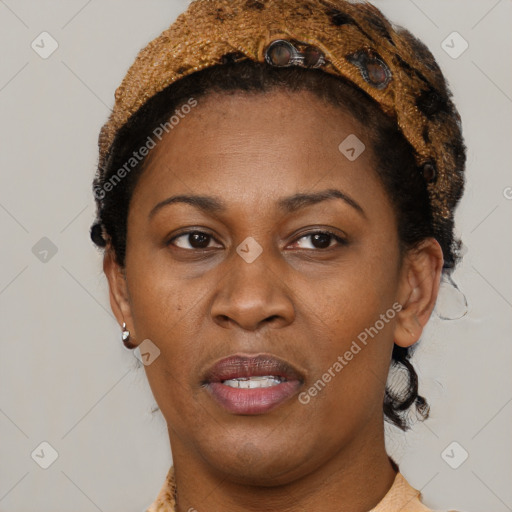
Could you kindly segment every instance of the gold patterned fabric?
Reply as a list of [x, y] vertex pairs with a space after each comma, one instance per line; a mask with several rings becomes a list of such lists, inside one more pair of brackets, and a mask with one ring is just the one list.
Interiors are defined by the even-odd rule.
[[[141, 50], [115, 93], [115, 103], [109, 119], [102, 128], [99, 137], [99, 151], [98, 180], [104, 179], [111, 147], [118, 129], [150, 98], [177, 80], [210, 66], [245, 59], [268, 63], [268, 46], [278, 38], [300, 45], [310, 46], [325, 57], [321, 70], [350, 80], [377, 101], [384, 112], [396, 118], [398, 126], [414, 148], [418, 165], [422, 168], [432, 207], [435, 234], [445, 232], [453, 221], [453, 209], [462, 195], [464, 180], [465, 147], [461, 146], [462, 137], [459, 115], [453, 103], [443, 75], [429, 50], [406, 30], [391, 24], [376, 7], [364, 1], [330, 0], [194, 0], [170, 27]], [[284, 56], [282, 49], [274, 54], [278, 61]]]
[[[391, 488], [382, 500], [372, 509], [368, 512], [436, 512], [421, 503], [421, 493], [410, 485], [401, 473], [398, 472]], [[174, 495], [175, 491], [174, 468], [172, 465], [169, 470], [165, 481], [157, 498], [145, 512], [176, 512]]]

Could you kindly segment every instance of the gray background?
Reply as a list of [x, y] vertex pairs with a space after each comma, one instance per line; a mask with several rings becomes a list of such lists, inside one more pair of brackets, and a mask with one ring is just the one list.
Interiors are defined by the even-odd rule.
[[[56, 1], [0, 0], [0, 39], [2, 59], [0, 69], [1, 168], [0, 211], [2, 262], [0, 269], [1, 346], [0, 371], [0, 512], [141, 511], [156, 497], [171, 461], [165, 422], [160, 413], [150, 413], [155, 405], [142, 366], [119, 342], [119, 328], [110, 311], [100, 255], [89, 240], [88, 229], [95, 216], [90, 186], [97, 160], [97, 137], [113, 103], [113, 94], [139, 49], [162, 32], [186, 6], [186, 0], [76, 0]], [[512, 0], [381, 0], [375, 3], [394, 21], [409, 28], [431, 48], [450, 83], [463, 120], [468, 149], [467, 190], [455, 220], [468, 253], [453, 277], [468, 300], [468, 314], [452, 321], [433, 316], [414, 359], [420, 375], [421, 390], [431, 403], [431, 419], [405, 434], [387, 427], [388, 448], [413, 486], [422, 490], [427, 505], [473, 512], [512, 511], [511, 454], [512, 387], [510, 334], [512, 317], [511, 242], [512, 177], [510, 171], [512, 69], [510, 65]], [[454, 318], [463, 313], [463, 298], [448, 287], [442, 292], [438, 314]], [[49, 32], [60, 46], [45, 60], [30, 47], [43, 30]], [[470, 44], [468, 50], [454, 60], [441, 45], [455, 30]], [[50, 449], [39, 446], [46, 440], [59, 455], [47, 470], [39, 466], [51, 457]], [[461, 39], [448, 38], [452, 53], [461, 49]], [[464, 449], [470, 456], [456, 469], [451, 468], [463, 459]]]

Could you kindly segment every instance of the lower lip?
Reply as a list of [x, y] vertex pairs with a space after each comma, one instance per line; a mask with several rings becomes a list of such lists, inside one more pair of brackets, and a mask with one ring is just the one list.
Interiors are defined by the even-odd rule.
[[214, 399], [229, 412], [237, 414], [253, 415], [262, 414], [274, 409], [296, 393], [300, 386], [300, 382], [297, 380], [283, 382], [277, 385], [265, 388], [244, 389], [231, 387], [219, 382], [210, 382], [207, 387]]

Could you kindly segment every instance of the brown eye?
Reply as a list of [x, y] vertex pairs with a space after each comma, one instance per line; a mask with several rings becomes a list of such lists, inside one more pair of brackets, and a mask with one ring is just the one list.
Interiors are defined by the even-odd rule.
[[184, 249], [204, 249], [208, 247], [213, 237], [206, 233], [198, 231], [189, 231], [181, 234], [173, 238], [168, 243]]
[[320, 233], [311, 236], [312, 245], [316, 247], [317, 248], [321, 249], [329, 247], [331, 243], [332, 237], [330, 234], [324, 233]]
[[[307, 234], [300, 237], [295, 243], [299, 248], [304, 249], [325, 249], [329, 248], [333, 246], [332, 242], [334, 241], [338, 243], [338, 245], [347, 245], [347, 241], [341, 237], [336, 235], [333, 233], [325, 231], [321, 231]], [[307, 243], [309, 238], [309, 244]]]

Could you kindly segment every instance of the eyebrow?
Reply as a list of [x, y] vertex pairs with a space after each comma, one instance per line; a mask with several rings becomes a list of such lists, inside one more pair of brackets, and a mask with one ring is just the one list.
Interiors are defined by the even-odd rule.
[[[355, 200], [345, 193], [337, 189], [327, 189], [327, 190], [311, 193], [300, 193], [281, 199], [277, 202], [279, 209], [286, 213], [292, 213], [304, 207], [316, 204], [333, 198], [340, 199], [350, 206], [366, 219], [367, 217], [365, 211]], [[189, 204], [209, 214], [221, 213], [227, 210], [225, 203], [218, 197], [199, 195], [174, 195], [160, 202], [153, 207], [148, 216], [149, 220], [160, 210], [166, 206], [177, 203], [182, 203]]]

